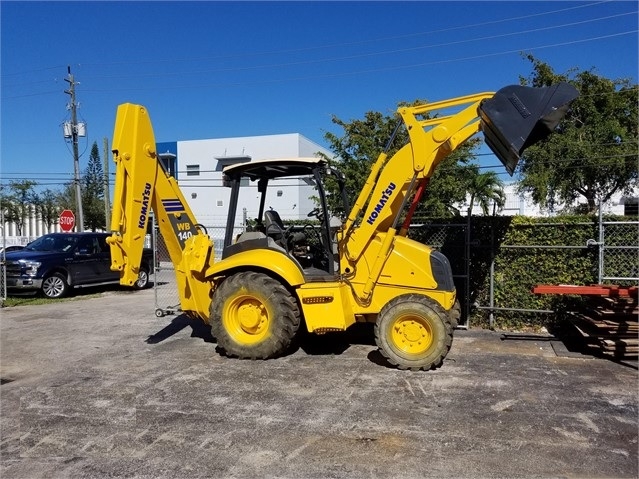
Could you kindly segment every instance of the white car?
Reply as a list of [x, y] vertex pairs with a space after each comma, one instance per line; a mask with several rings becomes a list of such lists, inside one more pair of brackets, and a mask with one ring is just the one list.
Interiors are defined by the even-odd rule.
[[20, 245], [8, 245], [10, 246], [2, 247], [0, 245], [0, 255], [2, 255], [2, 256], [6, 253], [23, 249], [26, 246]]

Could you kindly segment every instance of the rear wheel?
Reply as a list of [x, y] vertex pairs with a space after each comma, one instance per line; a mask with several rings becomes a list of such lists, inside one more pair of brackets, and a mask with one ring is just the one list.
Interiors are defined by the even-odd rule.
[[375, 324], [375, 339], [381, 353], [388, 361], [392, 365], [402, 369], [423, 370], [436, 368], [441, 365], [452, 344], [453, 328], [448, 314], [437, 302], [426, 296], [413, 294], [396, 297], [383, 307]]
[[459, 300], [456, 300], [453, 306], [449, 312], [448, 312], [451, 324], [453, 328], [457, 328], [459, 324], [459, 320], [461, 319], [461, 306]]
[[241, 272], [229, 277], [216, 289], [212, 299], [211, 310], [211, 331], [219, 346], [227, 355], [241, 358], [260, 359], [270, 358], [283, 354], [290, 346], [300, 326], [300, 313], [296, 301], [289, 291], [279, 282], [265, 274], [253, 272]]
[[68, 293], [69, 287], [65, 276], [61, 273], [56, 272], [51, 274], [44, 278], [41, 289], [42, 292], [46, 297], [54, 299], [64, 297]]

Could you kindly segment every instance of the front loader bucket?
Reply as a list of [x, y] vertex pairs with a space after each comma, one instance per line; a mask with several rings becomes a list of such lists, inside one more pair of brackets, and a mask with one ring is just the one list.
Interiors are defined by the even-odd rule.
[[571, 102], [579, 96], [578, 90], [570, 84], [563, 82], [547, 87], [538, 88], [515, 85], [508, 86], [497, 91], [493, 97], [482, 101], [478, 109], [482, 129], [487, 144], [504, 165], [512, 177], [521, 155], [526, 148], [544, 139], [553, 131], [564, 116]]

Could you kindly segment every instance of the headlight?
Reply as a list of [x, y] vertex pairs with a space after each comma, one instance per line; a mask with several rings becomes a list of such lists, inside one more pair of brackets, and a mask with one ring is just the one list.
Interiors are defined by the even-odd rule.
[[26, 275], [31, 276], [36, 276], [38, 268], [41, 266], [41, 262], [25, 260], [20, 260], [18, 261], [24, 269]]

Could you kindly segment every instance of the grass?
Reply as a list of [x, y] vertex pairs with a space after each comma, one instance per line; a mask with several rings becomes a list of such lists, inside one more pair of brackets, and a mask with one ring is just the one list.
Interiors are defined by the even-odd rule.
[[94, 286], [71, 290], [67, 297], [56, 299], [47, 298], [38, 294], [30, 295], [8, 296], [4, 301], [0, 300], [0, 308], [23, 306], [51, 304], [81, 300], [98, 297], [110, 292], [129, 292], [132, 290], [126, 289], [120, 289], [116, 286]]

